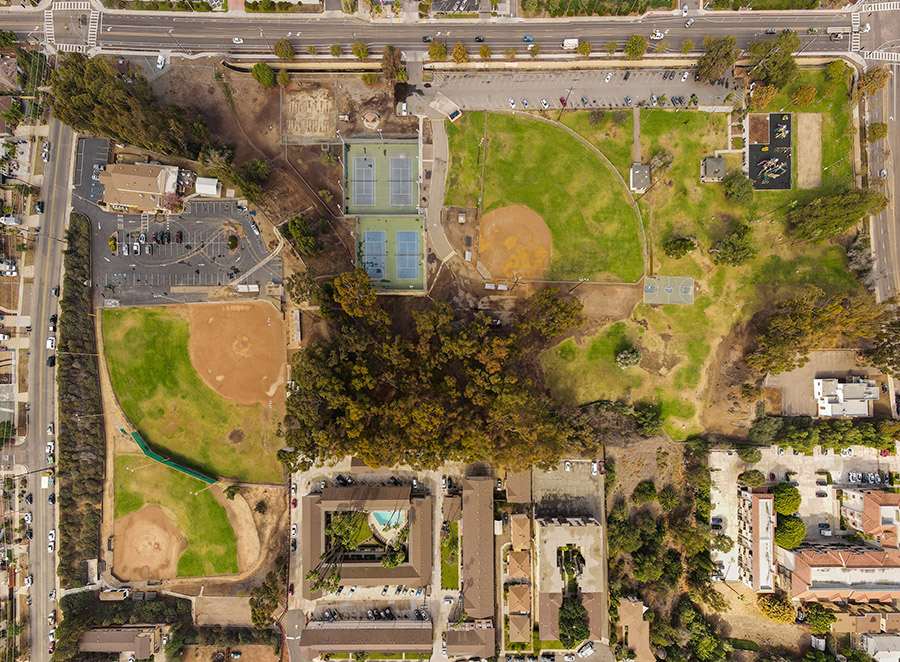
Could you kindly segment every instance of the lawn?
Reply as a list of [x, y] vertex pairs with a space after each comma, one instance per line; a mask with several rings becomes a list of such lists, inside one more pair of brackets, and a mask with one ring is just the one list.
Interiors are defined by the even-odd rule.
[[[581, 403], [601, 399], [659, 402], [667, 421], [664, 429], [677, 440], [699, 430], [709, 367], [717, 347], [735, 324], [748, 320], [761, 309], [812, 283], [831, 293], [856, 294], [863, 290], [846, 266], [842, 247], [828, 243], [791, 246], [778, 210], [795, 198], [807, 202], [824, 191], [757, 192], [747, 209], [727, 202], [720, 184], [699, 184], [699, 159], [727, 146], [725, 117], [705, 113], [643, 110], [641, 123], [642, 155], [644, 162], [662, 148], [674, 155], [674, 162], [659, 184], [640, 200], [655, 274], [693, 276], [699, 287], [694, 305], [656, 307], [638, 304], [628, 319], [608, 323], [588, 338], [566, 340], [541, 355], [547, 383], [554, 395], [567, 402]], [[735, 219], [760, 219], [751, 224], [759, 255], [742, 267], [715, 266], [706, 251], [728, 230]], [[830, 100], [804, 110], [823, 111], [824, 166], [849, 155], [850, 141], [844, 133], [846, 111], [842, 103]], [[610, 144], [609, 131], [588, 126], [586, 112], [567, 121], [606, 153], [620, 171], [631, 164], [631, 132], [620, 132], [619, 144]], [[666, 257], [661, 244], [674, 236], [694, 236], [701, 247], [680, 261]], [[623, 371], [614, 364], [617, 352], [636, 344], [643, 352], [642, 364]], [[827, 171], [822, 188], [830, 191], [840, 183], [840, 166]], [[740, 163], [728, 160], [729, 168]]]
[[458, 526], [458, 522], [449, 522], [450, 534], [441, 540], [441, 556], [442, 560], [441, 571], [441, 588], [447, 590], [456, 590], [459, 586], [459, 562], [458, 551], [459, 547]]
[[236, 539], [225, 510], [208, 490], [192, 494], [206, 487], [202, 482], [140, 455], [118, 455], [115, 460], [115, 518], [120, 518], [138, 510], [145, 504], [157, 504], [165, 510], [188, 543], [178, 562], [178, 576], [187, 577], [238, 573]]
[[[518, 204], [527, 206], [542, 216], [551, 231], [553, 248], [547, 279], [573, 281], [584, 277], [594, 281], [634, 282], [641, 277], [643, 266], [638, 221], [624, 188], [605, 163], [576, 139], [559, 129], [525, 117], [502, 114], [488, 114], [483, 209], [485, 213], [501, 207]], [[451, 206], [473, 206], [480, 196], [481, 158], [479, 143], [485, 134], [485, 117], [483, 113], [467, 113], [459, 123], [447, 126], [451, 157], [445, 203]]]
[[239, 405], [220, 396], [207, 386], [191, 364], [189, 353], [189, 322], [175, 310], [128, 308], [103, 310], [104, 348], [113, 386], [122, 409], [153, 449], [173, 460], [212, 475], [254, 482], [276, 482], [282, 478], [282, 469], [275, 456], [279, 441], [274, 433], [275, 421], [262, 405]]

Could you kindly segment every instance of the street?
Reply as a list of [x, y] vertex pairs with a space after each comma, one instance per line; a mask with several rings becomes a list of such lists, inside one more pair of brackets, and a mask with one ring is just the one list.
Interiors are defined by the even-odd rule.
[[[30, 472], [36, 472], [46, 466], [45, 446], [50, 439], [56, 443], [56, 427], [55, 369], [47, 366], [47, 358], [55, 352], [46, 349], [47, 338], [52, 335], [49, 330], [49, 316], [59, 313], [58, 298], [52, 294], [52, 289], [61, 284], [63, 240], [67, 223], [67, 207], [72, 165], [72, 154], [75, 136], [70, 128], [53, 119], [50, 126], [51, 160], [44, 172], [43, 192], [45, 203], [45, 218], [35, 252], [34, 293], [30, 355], [28, 365], [28, 378], [31, 407], [24, 461]], [[48, 616], [56, 607], [56, 601], [49, 601], [49, 594], [56, 589], [56, 555], [47, 553], [48, 531], [58, 529], [56, 506], [48, 503], [48, 495], [56, 490], [41, 490], [40, 473], [32, 473], [29, 478], [29, 490], [33, 495], [33, 537], [29, 545], [29, 572], [34, 575], [34, 584], [29, 590], [32, 598], [30, 626], [31, 644], [31, 661], [42, 662], [48, 661]], [[54, 423], [54, 435], [48, 435], [47, 427]]]

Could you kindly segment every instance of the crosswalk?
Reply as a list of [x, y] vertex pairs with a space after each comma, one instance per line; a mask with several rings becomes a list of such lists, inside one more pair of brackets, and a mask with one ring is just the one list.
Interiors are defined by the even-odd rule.
[[893, 2], [879, 2], [868, 4], [862, 7], [862, 11], [872, 12], [873, 11], [893, 11], [900, 10], [900, 1]]
[[853, 12], [851, 15], [851, 21], [852, 29], [850, 41], [850, 48], [851, 52], [858, 52], [860, 49], [860, 17], [859, 12]]
[[87, 43], [92, 46], [97, 45], [97, 40], [101, 13], [93, 9], [90, 14]]
[[900, 62], [900, 52], [886, 51], [863, 51], [862, 54], [865, 59], [874, 60], [878, 60], [890, 62]]
[[54, 43], [55, 39], [52, 9], [47, 9], [43, 11], [45, 39], [50, 43]]
[[60, 44], [54, 44], [58, 51], [63, 52], [68, 52], [87, 53], [88, 49], [88, 45], [82, 44], [58, 43]]
[[65, 11], [86, 10], [91, 10], [91, 4], [89, 1], [79, 0], [65, 0], [52, 3], [51, 8], [53, 9]]

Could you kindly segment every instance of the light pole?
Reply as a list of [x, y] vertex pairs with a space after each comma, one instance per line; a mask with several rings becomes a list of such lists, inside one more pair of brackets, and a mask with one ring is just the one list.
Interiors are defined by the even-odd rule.
[[271, 47], [267, 39], [264, 35], [263, 28], [259, 27], [261, 28], [258, 28], [259, 32], [259, 36], [265, 41], [267, 48], [267, 49], [271, 50]]
[[196, 496], [212, 487], [218, 483], [216, 482], [215, 482], [208, 485], [204, 488], [196, 492], [191, 492], [192, 495]]
[[380, 128], [377, 129], [377, 130], [380, 136], [382, 144], [383, 142], [384, 144], [383, 134], [383, 130]]
[[577, 284], [574, 285], [569, 291], [570, 294], [572, 292], [583, 283], [588, 281], [588, 278], [580, 278]]
[[171, 38], [175, 41], [176, 45], [180, 48], [180, 50], [187, 53], [188, 54], [190, 54], [190, 51], [186, 50], [180, 43], [174, 35], [173, 32], [174, 32], [174, 28], [170, 28], [167, 32]]

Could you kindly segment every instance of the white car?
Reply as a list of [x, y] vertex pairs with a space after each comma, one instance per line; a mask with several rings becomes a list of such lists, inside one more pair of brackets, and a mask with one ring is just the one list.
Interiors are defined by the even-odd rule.
[[48, 533], [48, 541], [50, 542], [54, 542], [55, 540], [55, 529], [51, 529]]
[[291, 488], [290, 490], [291, 496], [295, 496], [296, 495], [297, 487], [295, 483], [293, 483], [291, 484]]
[[133, 251], [134, 255], [139, 256], [140, 254], [140, 246], [138, 242], [133, 243]]
[[250, 225], [252, 230], [256, 236], [260, 236], [260, 231], [258, 226], [255, 221], [251, 220]]
[[161, 70], [165, 67], [166, 61], [165, 57], [163, 54], [159, 54], [157, 58], [157, 68]]
[[297, 533], [297, 525], [295, 524], [293, 524], [291, 528], [291, 537], [294, 538], [296, 537]]
[[24, 515], [24, 520], [26, 524], [28, 524], [32, 523], [33, 519], [32, 513], [27, 511]]
[[688, 72], [684, 72], [680, 80], [681, 80], [682, 83], [686, 81], [688, 77]]
[[604, 82], [608, 82], [610, 81], [612, 76], [611, 72], [608, 72], [604, 80]]
[[46, 444], [45, 449], [45, 453], [48, 455], [53, 453], [54, 451], [54, 443], [51, 441]]
[[52, 350], [56, 348], [56, 338], [53, 336], [49, 336], [46, 343], [46, 347], [48, 350]]
[[566, 473], [571, 471], [571, 462], [569, 461], [565, 461], [565, 465], [564, 465]]
[[231, 41], [235, 44], [243, 44], [243, 39], [238, 37], [234, 37]]
[[684, 4], [682, 8], [682, 14], [683, 16], [687, 16], [688, 12], [688, 5], [686, 4]]
[[591, 462], [591, 475], [596, 476], [598, 472], [598, 464], [596, 460]]
[[542, 108], [546, 110], [547, 109], [549, 108], [549, 104], [545, 98], [542, 98], [540, 101]]
[[25, 586], [31, 586], [33, 583], [33, 575], [28, 575], [27, 577], [26, 575], [24, 582]]
[[48, 554], [52, 554], [54, 552], [55, 546], [54, 542], [50, 542], [49, 544], [48, 542], [47, 550]]
[[525, 98], [522, 99], [522, 104], [524, 109], [528, 109], [530, 107], [526, 98]]
[[48, 163], [50, 157], [49, 152], [44, 151], [41, 156], [42, 160], [44, 163]]
[[352, 596], [355, 592], [356, 590], [356, 586], [351, 586], [351, 587], [348, 594], [348, 598]]
[[54, 588], [53, 590], [51, 590], [48, 597], [50, 601], [55, 601], [56, 597], [56, 592]]
[[579, 650], [578, 648], [577, 654], [579, 658], [586, 658], [594, 653], [594, 648], [592, 642], [586, 642]]
[[54, 432], [54, 424], [51, 422], [47, 427], [47, 434], [52, 435]]
[[122, 252], [123, 256], [127, 256], [126, 257], [130, 255], [130, 251], [129, 246], [127, 243], [123, 243], [122, 246]]
[[508, 103], [511, 109], [515, 109], [516, 105], [516, 104], [515, 100], [511, 97], [508, 99]]
[[694, 20], [693, 18], [689, 18], [685, 23], [685, 27], [689, 29], [694, 22]]

